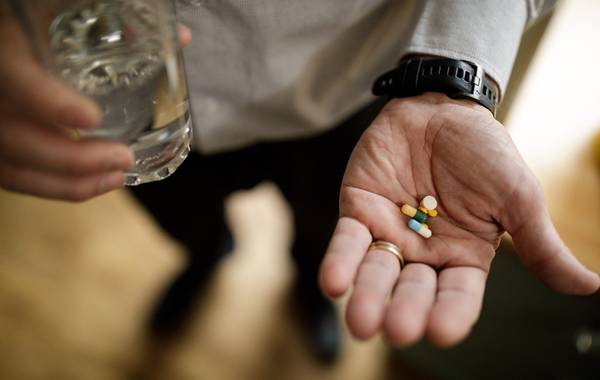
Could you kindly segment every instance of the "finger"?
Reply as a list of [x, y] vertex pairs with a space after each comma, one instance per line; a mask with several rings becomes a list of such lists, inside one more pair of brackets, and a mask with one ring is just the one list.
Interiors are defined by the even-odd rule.
[[[0, 60], [0, 95], [29, 114], [48, 124], [53, 124], [83, 129], [88, 129], [97, 126], [101, 118], [101, 111], [94, 102], [82, 96], [46, 71], [41, 66], [34, 58], [30, 50], [26, 39], [23, 35], [14, 19], [10, 18], [3, 21], [0, 31], [0, 44], [3, 54], [12, 58]], [[10, 52], [6, 51], [10, 48]]]
[[188, 46], [192, 39], [192, 34], [190, 29], [186, 26], [182, 24], [178, 24], [178, 35], [180, 44], [182, 48]]
[[549, 287], [557, 291], [569, 294], [590, 294], [596, 292], [600, 287], [600, 277], [595, 273], [589, 270], [577, 260], [563, 242], [552, 222], [544, 201], [541, 187], [536, 183], [526, 188], [531, 191], [523, 191], [515, 196], [514, 207], [509, 211], [506, 227], [512, 238], [517, 252], [529, 271]]
[[371, 249], [358, 269], [355, 285], [346, 310], [346, 321], [351, 332], [357, 339], [367, 339], [377, 332], [382, 325], [385, 311], [389, 296], [400, 272], [400, 264], [398, 258], [390, 252], [379, 249]]
[[487, 274], [481, 269], [473, 267], [456, 267], [445, 269], [439, 273], [436, 300], [431, 310], [427, 328], [427, 334], [432, 343], [441, 347], [445, 347], [456, 344], [467, 336], [479, 316], [481, 309]]
[[427, 265], [418, 263], [410, 263], [401, 272], [388, 307], [384, 323], [384, 328], [386, 335], [391, 342], [400, 346], [406, 346], [414, 343], [421, 339], [426, 329], [430, 311], [434, 303], [436, 290], [437, 274], [433, 268]]
[[[83, 175], [111, 171], [122, 171], [132, 166], [133, 162], [133, 154], [127, 146], [114, 141], [95, 139], [73, 140], [58, 131], [49, 129], [30, 123], [22, 121], [8, 122], [0, 128], [0, 156], [11, 161], [12, 163], [38, 170], [46, 170], [65, 175]], [[13, 143], [18, 140], [18, 144]]]
[[344, 294], [354, 281], [357, 269], [365, 254], [371, 241], [371, 236], [368, 229], [362, 224], [354, 219], [346, 217], [341, 217], [338, 222], [320, 269], [320, 286], [324, 293], [331, 297], [338, 297]]
[[122, 172], [114, 172], [82, 177], [76, 177], [62, 176], [20, 167], [5, 163], [0, 161], [0, 186], [8, 190], [28, 194], [45, 198], [78, 202], [83, 201], [115, 189], [123, 187], [124, 183], [124, 177]]
[[401, 250], [404, 257], [407, 261], [413, 261], [426, 262], [434, 259], [431, 255], [422, 255], [420, 254], [429, 250], [427, 244], [428, 240], [423, 238], [409, 229], [407, 225], [408, 220], [397, 205], [393, 201], [378, 194], [358, 188], [346, 186], [342, 190], [340, 208], [342, 215], [351, 217], [359, 221], [366, 226], [371, 235], [377, 239], [387, 241], [396, 244]]

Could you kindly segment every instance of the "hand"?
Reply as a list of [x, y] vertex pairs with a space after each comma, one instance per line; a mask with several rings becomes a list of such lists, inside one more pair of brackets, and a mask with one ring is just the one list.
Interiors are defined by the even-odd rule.
[[[340, 297], [354, 285], [346, 311], [346, 319], [350, 330], [357, 338], [366, 339], [381, 330], [397, 346], [413, 344], [425, 335], [437, 346], [451, 346], [466, 337], [480, 313], [486, 280], [495, 251], [505, 230], [511, 234], [521, 260], [536, 277], [557, 291], [574, 294], [590, 294], [600, 287], [600, 277], [581, 265], [562, 242], [550, 219], [539, 183], [523, 161], [506, 130], [485, 108], [467, 100], [452, 100], [442, 94], [428, 93], [417, 97], [390, 101], [360, 139], [349, 161], [341, 188], [339, 221], [322, 264], [320, 279], [322, 290], [331, 297]], [[416, 207], [425, 195], [433, 195], [438, 201], [439, 216], [428, 220], [433, 237], [425, 239], [407, 227], [408, 217], [401, 213], [400, 207], [404, 202]], [[366, 251], [373, 240], [385, 240], [398, 246], [407, 263], [401, 271], [397, 257], [386, 251], [376, 250]]]
[[[84, 97], [52, 76], [40, 66], [33, 56], [26, 39], [14, 18], [4, 14], [0, 8], [0, 56], [4, 57], [0, 62], [0, 187], [10, 190], [47, 198], [75, 201], [82, 201], [123, 186], [124, 182], [123, 171], [132, 166], [134, 158], [128, 147], [115, 141], [97, 139], [77, 140], [72, 137], [75, 129], [88, 130], [99, 126], [102, 112], [93, 101]], [[190, 42], [191, 36], [189, 29], [179, 26], [180, 41], [183, 46]]]

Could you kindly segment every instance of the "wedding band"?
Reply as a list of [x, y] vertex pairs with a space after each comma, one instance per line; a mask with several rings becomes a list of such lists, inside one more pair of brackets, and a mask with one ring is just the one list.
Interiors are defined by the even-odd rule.
[[369, 247], [369, 250], [375, 249], [382, 250], [386, 251], [391, 253], [398, 258], [400, 264], [401, 270], [404, 266], [404, 259], [401, 253], [399, 248], [395, 245], [389, 242], [381, 240], [379, 240], [371, 243]]

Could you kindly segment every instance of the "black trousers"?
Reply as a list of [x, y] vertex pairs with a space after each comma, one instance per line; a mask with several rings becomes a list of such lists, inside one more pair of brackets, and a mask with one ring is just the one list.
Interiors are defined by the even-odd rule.
[[222, 154], [206, 155], [192, 153], [173, 175], [165, 180], [131, 188], [134, 195], [149, 211], [164, 229], [187, 248], [191, 266], [197, 266], [200, 273], [212, 267], [231, 246], [231, 236], [224, 216], [224, 199], [235, 190], [251, 188], [263, 181], [272, 181], [278, 186], [293, 210], [294, 232], [292, 255], [296, 265], [300, 288], [309, 295], [318, 293], [317, 277], [319, 266], [338, 218], [338, 206], [339, 190], [345, 167], [353, 148], [364, 130], [371, 122], [382, 106], [383, 102], [376, 102], [363, 109], [337, 127], [315, 137], [259, 144], [243, 149]]

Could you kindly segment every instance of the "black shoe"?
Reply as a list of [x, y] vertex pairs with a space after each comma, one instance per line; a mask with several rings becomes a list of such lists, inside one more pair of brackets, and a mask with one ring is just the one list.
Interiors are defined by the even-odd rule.
[[191, 264], [187, 266], [174, 280], [169, 286], [156, 305], [150, 317], [149, 324], [149, 328], [154, 334], [165, 337], [171, 335], [175, 335], [184, 328], [198, 300], [202, 298], [202, 294], [206, 290], [211, 278], [211, 270], [207, 270], [198, 265]]
[[188, 251], [189, 263], [165, 291], [155, 306], [148, 323], [150, 330], [155, 334], [162, 337], [172, 336], [183, 330], [194, 307], [201, 299], [207, 289], [214, 272], [221, 259], [233, 251], [233, 237], [227, 229], [218, 239], [220, 243], [215, 251], [197, 252]]
[[163, 337], [174, 335], [183, 330], [195, 306], [207, 289], [215, 269], [222, 258], [233, 250], [233, 241], [230, 235], [223, 240], [217, 254], [210, 255], [198, 253], [190, 254], [190, 261], [184, 269], [173, 281], [159, 300], [150, 316], [149, 327], [154, 334]]
[[311, 353], [317, 361], [323, 364], [333, 364], [340, 356], [342, 349], [342, 335], [339, 323], [337, 317], [337, 312], [335, 304], [323, 296], [318, 290], [310, 292], [308, 296], [302, 291], [297, 292], [297, 299], [298, 314], [305, 338]]

